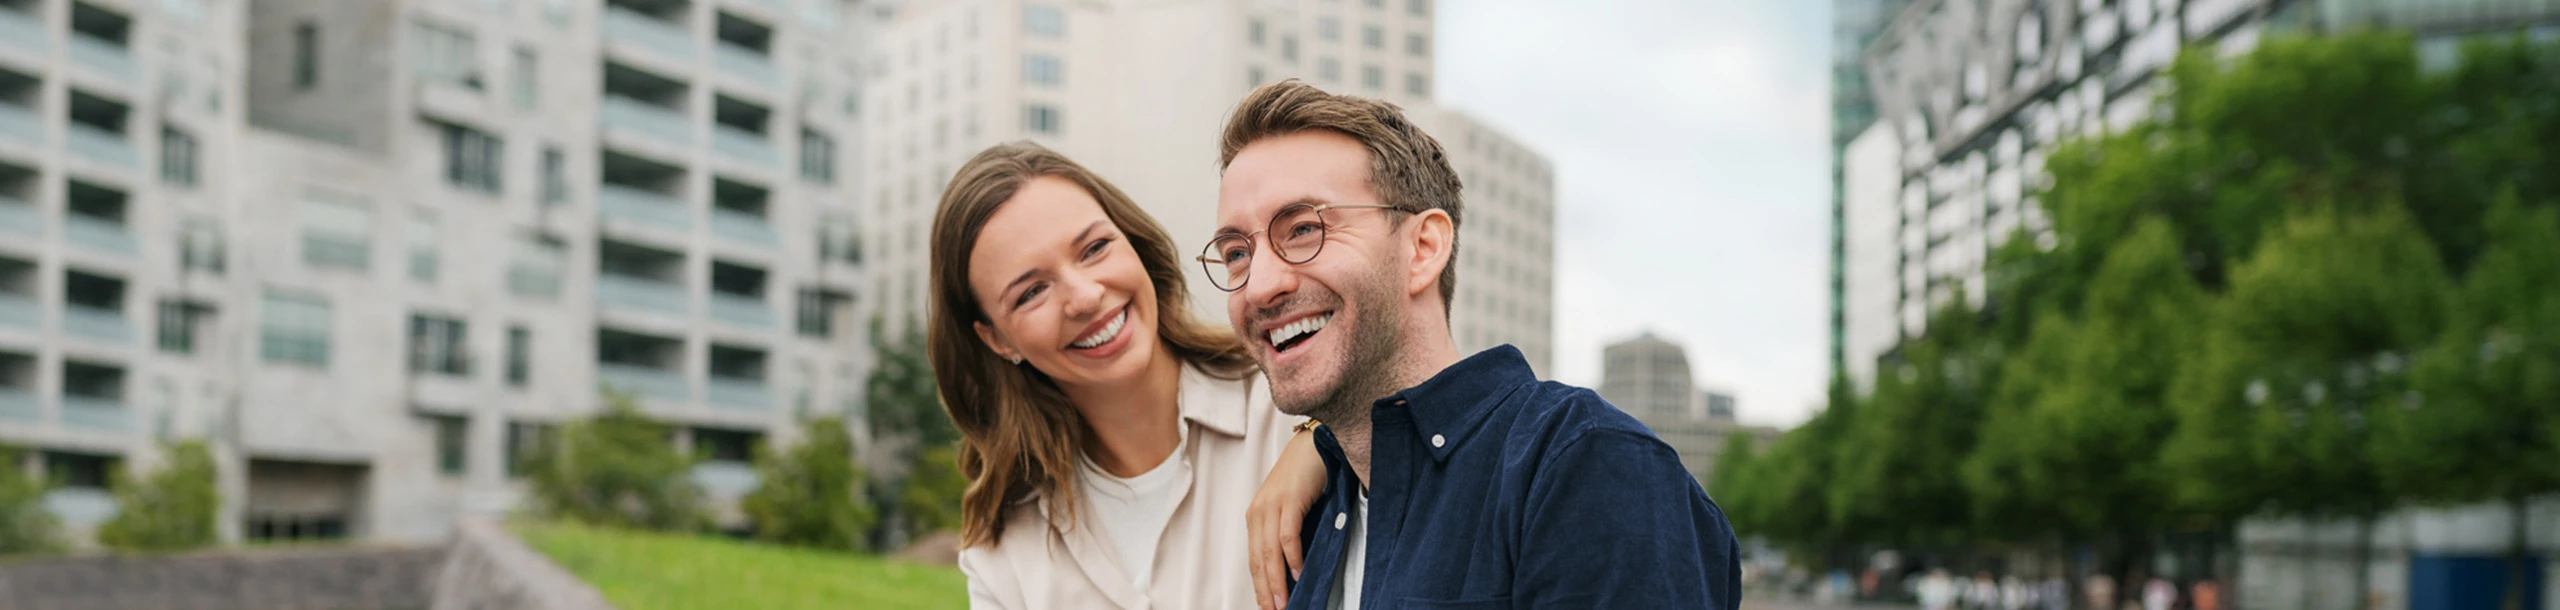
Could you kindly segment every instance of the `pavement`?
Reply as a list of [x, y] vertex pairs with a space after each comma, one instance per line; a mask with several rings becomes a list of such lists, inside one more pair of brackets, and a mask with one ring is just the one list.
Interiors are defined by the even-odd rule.
[[1742, 610], [1916, 610], [1914, 606], [1879, 604], [1822, 603], [1809, 599], [1786, 598], [1762, 596], [1746, 596], [1740, 605]]

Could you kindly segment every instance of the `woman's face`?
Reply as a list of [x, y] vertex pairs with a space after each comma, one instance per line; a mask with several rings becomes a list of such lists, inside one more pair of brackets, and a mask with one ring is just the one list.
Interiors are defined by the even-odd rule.
[[1042, 176], [1030, 179], [990, 217], [972, 245], [969, 284], [992, 323], [976, 324], [978, 334], [1000, 357], [1018, 358], [1066, 387], [1115, 384], [1139, 378], [1160, 349], [1156, 332], [1156, 295], [1146, 269], [1124, 235], [1087, 191], [1062, 177]]

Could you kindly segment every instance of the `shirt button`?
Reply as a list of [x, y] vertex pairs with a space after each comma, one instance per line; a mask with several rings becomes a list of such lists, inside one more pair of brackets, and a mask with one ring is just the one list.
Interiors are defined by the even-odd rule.
[[1430, 441], [1433, 447], [1437, 448], [1444, 447], [1446, 443], [1446, 440], [1444, 436], [1435, 434]]
[[1334, 527], [1338, 530], [1343, 529], [1347, 523], [1347, 513], [1337, 513], [1337, 517], [1334, 522]]

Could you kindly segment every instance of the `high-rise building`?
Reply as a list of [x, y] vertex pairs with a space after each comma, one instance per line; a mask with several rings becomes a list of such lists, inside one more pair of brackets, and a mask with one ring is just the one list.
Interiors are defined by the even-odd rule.
[[1850, 142], [1876, 120], [1874, 97], [1868, 82], [1863, 60], [1866, 48], [1910, 0], [1833, 0], [1834, 18], [1831, 34], [1831, 218], [1830, 337], [1830, 362], [1835, 371], [1841, 370], [1846, 360], [1849, 261], [1844, 171], [1846, 165], [1845, 152]]
[[[1452, 165], [1475, 176], [1465, 179], [1469, 214], [1461, 229], [1460, 288], [1484, 287], [1461, 298], [1455, 319], [1462, 348], [1517, 343], [1543, 371], [1549, 347], [1552, 252], [1553, 193], [1552, 172], [1543, 157], [1478, 121], [1432, 103], [1435, 5], [1428, 0], [1184, 0], [1168, 2], [1017, 0], [958, 0], [882, 5], [864, 14], [881, 33], [866, 68], [867, 160], [873, 183], [869, 248], [883, 314], [894, 328], [921, 318], [927, 302], [927, 231], [940, 196], [958, 166], [987, 145], [1026, 139], [1062, 152], [1119, 186], [1163, 225], [1181, 249], [1204, 247], [1215, 225], [1218, 135], [1229, 111], [1253, 87], [1294, 77], [1333, 92], [1377, 98], [1401, 105], [1450, 151]], [[1196, 313], [1223, 324], [1226, 298], [1197, 273], [1188, 278]]]
[[1738, 432], [1752, 436], [1762, 448], [1775, 441], [1782, 431], [1774, 428], [1742, 425], [1734, 419], [1735, 401], [1730, 393], [1697, 390], [1683, 347], [1649, 333], [1605, 346], [1603, 357], [1603, 377], [1599, 392], [1603, 399], [1642, 422], [1679, 454], [1685, 468], [1700, 482], [1708, 481], [1729, 437]]
[[2477, 2], [2302, 0], [2085, 0], [2078, 2], [1975, 3], [1923, 0], [1911, 3], [1866, 47], [1863, 60], [1878, 119], [1862, 133], [1834, 134], [1854, 142], [1843, 150], [1843, 246], [1839, 293], [1844, 363], [1864, 384], [1876, 360], [1903, 338], [1923, 333], [1929, 310], [1962, 294], [1978, 306], [1988, 295], [1983, 271], [1991, 251], [2016, 234], [2044, 239], [2050, 225], [2032, 194], [2045, 177], [2044, 157], [2056, 142], [2129, 126], [2151, 113], [2162, 70], [2185, 48], [2204, 47], [2228, 55], [2251, 49], [2266, 32], [2315, 32], [2382, 26], [2415, 32], [2424, 61], [2450, 58], [2466, 35], [2560, 23], [2560, 9], [2540, 0], [2488, 0]]
[[595, 411], [608, 393], [631, 396], [644, 414], [676, 427], [672, 442], [706, 459], [693, 475], [735, 522], [734, 500], [756, 484], [747, 460], [756, 442], [794, 434], [798, 414], [861, 413], [860, 383], [871, 358], [859, 311], [871, 301], [861, 262], [856, 75], [863, 35], [840, 0], [635, 0], [512, 2], [457, 0], [11, 0], [0, 3], [0, 419], [0, 443], [35, 449], [26, 466], [69, 474], [47, 502], [79, 531], [115, 509], [96, 484], [106, 470], [157, 460], [156, 440], [202, 437], [218, 456], [224, 539], [439, 539], [458, 515], [509, 511], [525, 494], [512, 465], [561, 421]]

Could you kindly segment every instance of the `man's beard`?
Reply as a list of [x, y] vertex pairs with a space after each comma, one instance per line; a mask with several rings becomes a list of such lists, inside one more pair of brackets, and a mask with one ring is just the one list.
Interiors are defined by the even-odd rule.
[[1392, 268], [1381, 266], [1376, 273], [1355, 282], [1350, 294], [1342, 295], [1358, 313], [1351, 328], [1330, 330], [1348, 330], [1348, 345], [1332, 390], [1314, 404], [1305, 406], [1305, 415], [1322, 422], [1358, 422], [1365, 427], [1373, 402], [1402, 389], [1395, 364], [1400, 361], [1402, 311], [1395, 297], [1396, 274]]

